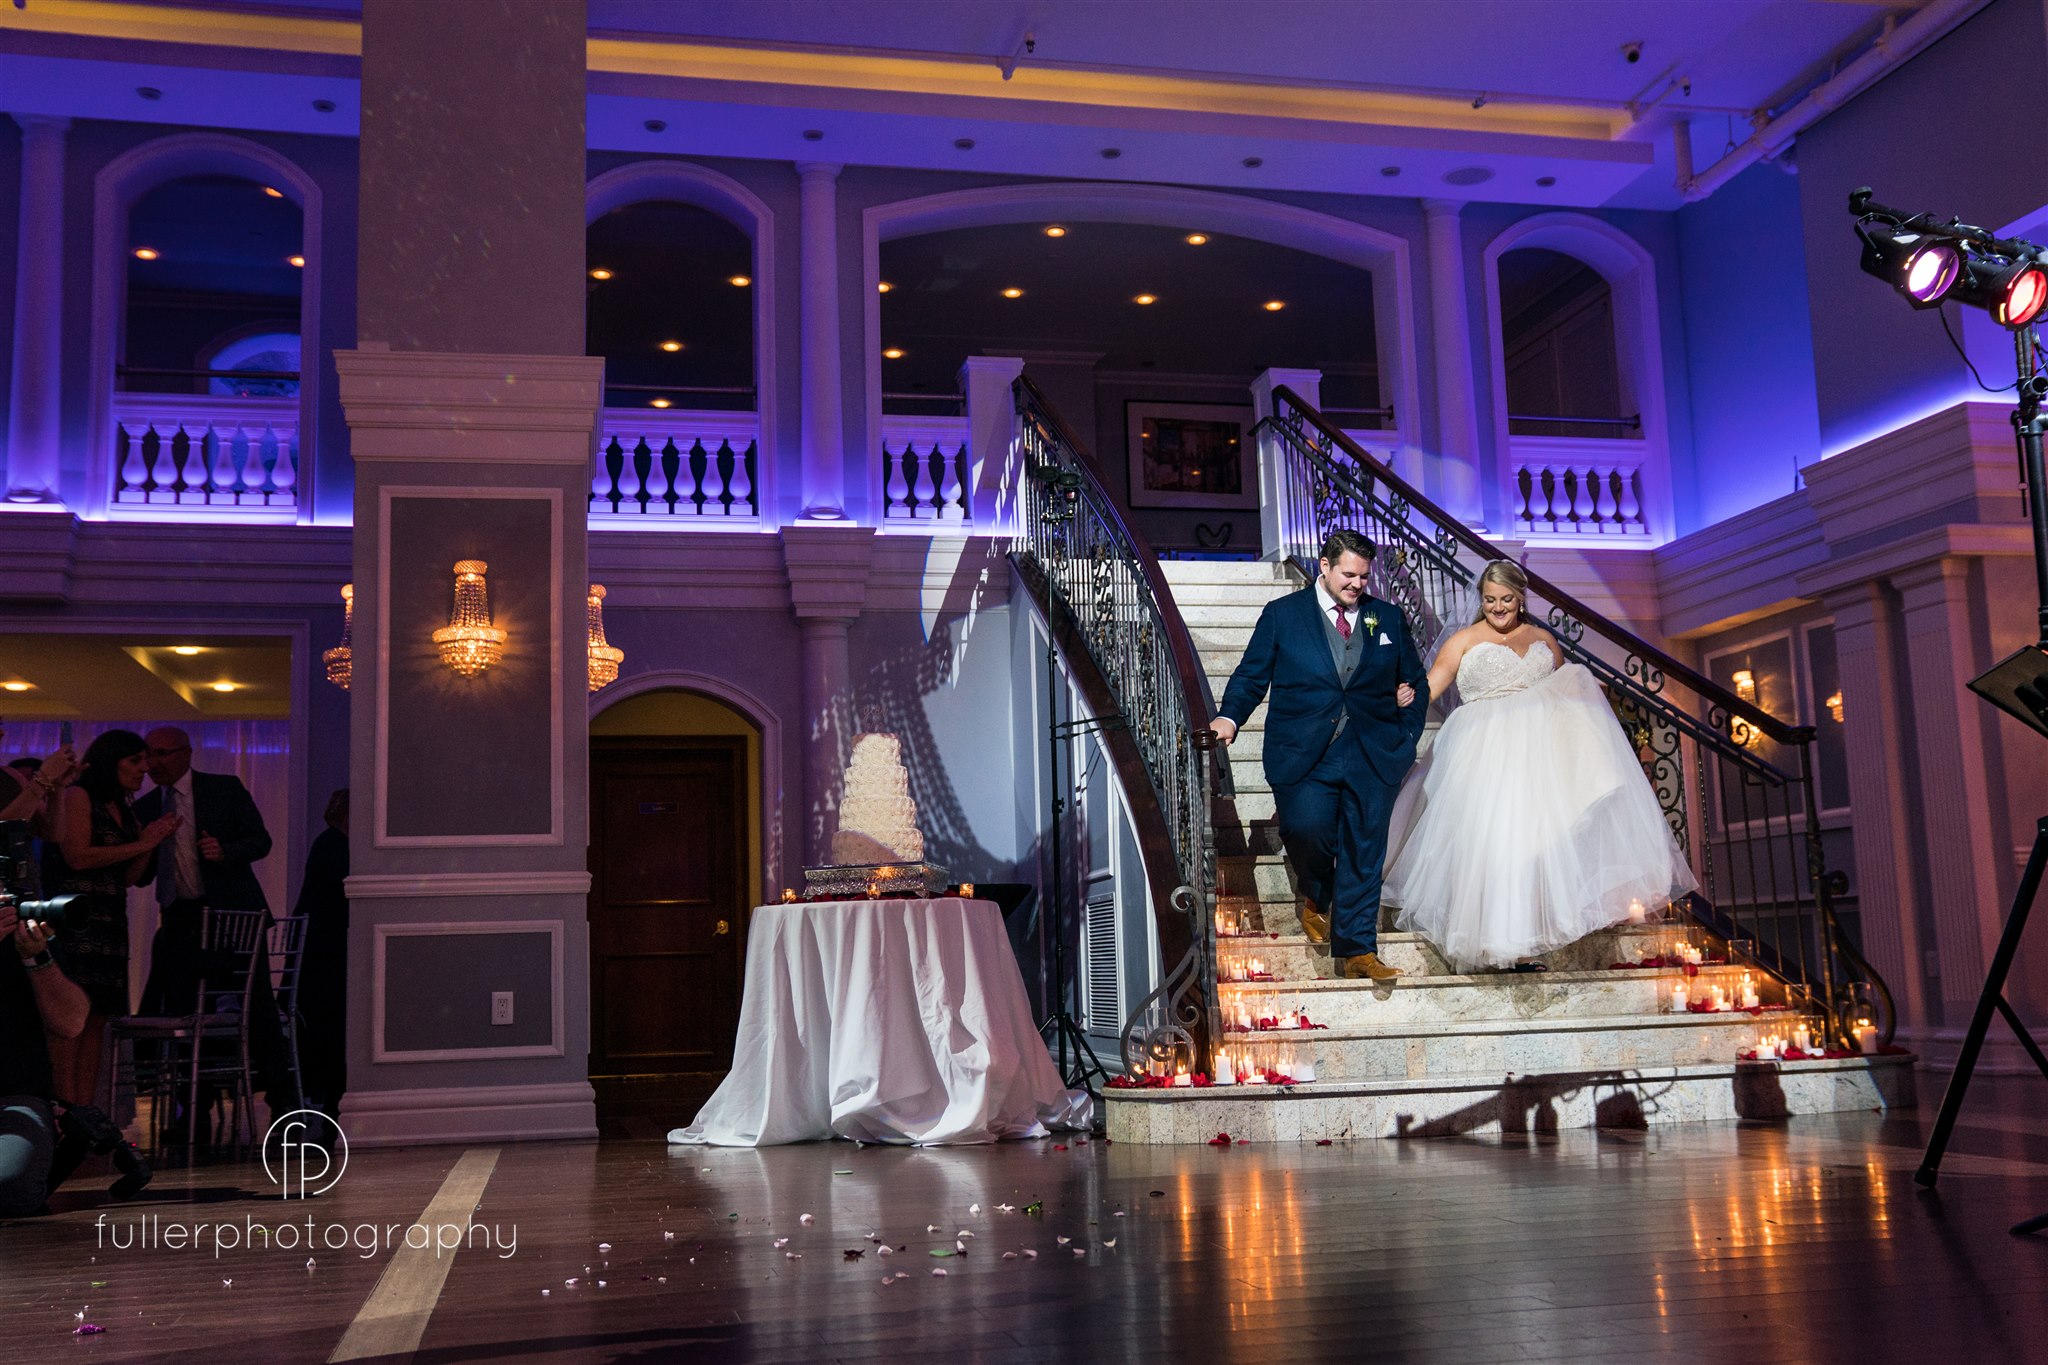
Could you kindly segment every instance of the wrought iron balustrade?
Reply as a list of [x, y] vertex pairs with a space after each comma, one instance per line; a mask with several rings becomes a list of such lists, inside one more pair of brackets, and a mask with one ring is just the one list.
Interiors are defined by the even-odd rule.
[[1030, 381], [1021, 378], [1014, 387], [1022, 472], [1020, 524], [1012, 556], [1042, 602], [1070, 669], [1102, 692], [1120, 722], [1104, 738], [1120, 766], [1147, 867], [1164, 962], [1172, 964], [1159, 985], [1132, 1010], [1124, 1026], [1123, 1052], [1129, 1066], [1173, 1055], [1176, 1043], [1203, 1057], [1217, 1017], [1214, 926], [1215, 856], [1211, 839], [1213, 738], [1206, 727], [1210, 706], [1195, 647], [1149, 545], [1127, 523], [1086, 451]]
[[[1732, 944], [1748, 944], [1757, 964], [1826, 1011], [1836, 1042], [1847, 1042], [1841, 1021], [1859, 988], [1878, 1000], [1882, 1036], [1889, 1041], [1894, 1017], [1888, 989], [1841, 927], [1834, 908], [1847, 879], [1826, 865], [1816, 788], [1816, 741], [1813, 729], [1780, 721], [1531, 572], [1529, 614], [1550, 627], [1566, 660], [1584, 665], [1600, 682], [1701, 885], [1680, 907], [1708, 931]], [[1274, 413], [1256, 430], [1267, 462], [1284, 552], [1310, 574], [1326, 533], [1341, 526], [1363, 530], [1380, 547], [1370, 580], [1372, 593], [1401, 607], [1418, 641], [1431, 641], [1473, 619], [1477, 573], [1487, 561], [1512, 558], [1444, 511], [1284, 386], [1275, 390]]]

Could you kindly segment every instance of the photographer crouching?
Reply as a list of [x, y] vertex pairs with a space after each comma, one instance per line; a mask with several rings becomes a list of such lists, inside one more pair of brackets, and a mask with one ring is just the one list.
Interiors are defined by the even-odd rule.
[[76, 1038], [84, 1028], [91, 1008], [85, 992], [66, 977], [48, 949], [56, 920], [61, 920], [62, 901], [38, 902], [19, 895], [17, 872], [29, 835], [24, 822], [0, 822], [0, 984], [0, 1218], [18, 1218], [41, 1210], [47, 1198], [89, 1155], [111, 1153], [123, 1174], [112, 1190], [116, 1198], [130, 1197], [150, 1181], [150, 1170], [103, 1113], [87, 1105], [66, 1105], [55, 1093], [47, 1037]]

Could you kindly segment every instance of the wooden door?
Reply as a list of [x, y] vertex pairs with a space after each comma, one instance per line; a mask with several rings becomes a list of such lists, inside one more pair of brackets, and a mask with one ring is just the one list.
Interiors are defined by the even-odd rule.
[[618, 1076], [724, 1071], [730, 1064], [738, 1014], [745, 905], [744, 741], [709, 737], [684, 740], [600, 739], [592, 742], [590, 936], [592, 999], [591, 1075]]

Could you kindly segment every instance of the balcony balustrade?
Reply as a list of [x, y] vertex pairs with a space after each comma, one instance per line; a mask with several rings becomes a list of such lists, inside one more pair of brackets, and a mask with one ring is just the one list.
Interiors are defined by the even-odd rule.
[[759, 525], [759, 416], [754, 412], [624, 410], [607, 408], [601, 412], [589, 503], [592, 527], [751, 527]]
[[965, 417], [884, 415], [881, 424], [884, 526], [918, 522], [964, 529], [972, 524], [967, 488], [971, 475], [969, 418]]
[[116, 513], [176, 508], [204, 513], [295, 517], [298, 503], [299, 445], [299, 400], [295, 397], [236, 397], [122, 392], [114, 395], [113, 509]]

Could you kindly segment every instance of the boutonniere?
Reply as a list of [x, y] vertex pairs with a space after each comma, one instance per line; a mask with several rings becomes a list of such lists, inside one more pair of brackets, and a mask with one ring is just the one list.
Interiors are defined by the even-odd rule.
[[1380, 624], [1379, 619], [1375, 613], [1368, 613], [1361, 618], [1363, 624], [1368, 632], [1377, 632]]

